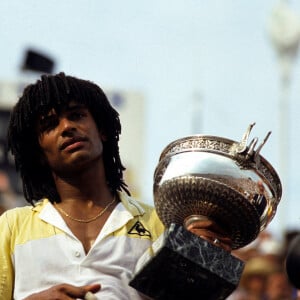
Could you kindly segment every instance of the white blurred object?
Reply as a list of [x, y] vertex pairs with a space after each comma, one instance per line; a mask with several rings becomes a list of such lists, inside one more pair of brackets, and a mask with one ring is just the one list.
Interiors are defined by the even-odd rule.
[[263, 240], [258, 247], [259, 252], [264, 255], [281, 255], [283, 251], [283, 248], [281, 244], [277, 241], [273, 239], [265, 239], [267, 240]]
[[298, 51], [300, 39], [300, 18], [298, 14], [294, 11], [287, 5], [287, 1], [280, 1], [273, 10], [270, 20], [268, 28], [270, 34], [271, 40], [277, 51], [278, 56], [281, 70], [282, 80], [289, 81], [290, 77], [291, 70], [293, 63]]
[[92, 293], [91, 292], [87, 292], [85, 295], [84, 300], [97, 300], [96, 296]]
[[[277, 4], [273, 10], [268, 25], [268, 29], [272, 43], [276, 51], [279, 65], [280, 79], [280, 94], [278, 106], [278, 110], [279, 114], [278, 119], [278, 129], [280, 142], [279, 145], [279, 171], [281, 175], [282, 186], [288, 186], [289, 178], [289, 144], [290, 121], [289, 100], [290, 86], [293, 66], [296, 59], [300, 41], [300, 16], [288, 6], [287, 1], [281, 0]], [[280, 227], [284, 232], [287, 222], [287, 213], [289, 210], [289, 203], [287, 199], [283, 199], [281, 208], [277, 213], [277, 219], [280, 220]]]

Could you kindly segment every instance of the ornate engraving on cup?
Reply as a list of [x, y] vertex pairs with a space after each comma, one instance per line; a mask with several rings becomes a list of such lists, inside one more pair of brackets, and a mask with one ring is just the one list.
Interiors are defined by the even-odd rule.
[[255, 149], [258, 139], [253, 139], [248, 146], [248, 138], [254, 124], [250, 124], [240, 143], [222, 137], [202, 135], [195, 135], [182, 138], [171, 143], [163, 150], [154, 174], [154, 203], [159, 216], [163, 223], [168, 226], [172, 223], [183, 224], [188, 217], [194, 215], [200, 215], [209, 217], [226, 229], [233, 241], [233, 249], [245, 246], [257, 237], [258, 233], [266, 227], [274, 217], [282, 192], [281, 182], [276, 172], [268, 161], [260, 155], [260, 151], [270, 135], [270, 131], [263, 142]]

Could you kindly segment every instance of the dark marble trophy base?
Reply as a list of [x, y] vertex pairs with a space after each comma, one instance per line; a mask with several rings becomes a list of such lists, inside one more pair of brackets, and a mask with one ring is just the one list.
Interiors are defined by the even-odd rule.
[[244, 262], [236, 258], [226, 251], [217, 247], [186, 230], [183, 226], [172, 224], [155, 246], [155, 256], [147, 259], [142, 263], [134, 278], [131, 280], [130, 285], [145, 295], [157, 300], [180, 300], [187, 299], [191, 300], [195, 299], [212, 300], [222, 300], [228, 297], [238, 285], [244, 266]]

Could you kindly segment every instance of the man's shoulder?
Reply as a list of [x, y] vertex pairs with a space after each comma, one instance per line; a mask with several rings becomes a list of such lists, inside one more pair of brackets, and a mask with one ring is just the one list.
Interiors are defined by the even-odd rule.
[[6, 210], [0, 217], [0, 230], [2, 234], [2, 238], [12, 238], [13, 234], [17, 232], [20, 228], [24, 228], [24, 223], [31, 217], [29, 217], [32, 213], [32, 206], [24, 206], [22, 207], [17, 207]]
[[29, 206], [30, 205], [26, 206], [16, 207], [6, 210], [1, 217], [10, 217], [8, 218], [17, 217], [24, 217], [24, 216], [32, 213], [32, 210], [33, 206]]
[[41, 200], [34, 205], [36, 206], [29, 205], [12, 208], [5, 211], [0, 217], [2, 219], [12, 220], [15, 221], [20, 220], [24, 222], [24, 219], [25, 221], [26, 217], [30, 217], [35, 214], [36, 210], [38, 213], [48, 202], [48, 200]]

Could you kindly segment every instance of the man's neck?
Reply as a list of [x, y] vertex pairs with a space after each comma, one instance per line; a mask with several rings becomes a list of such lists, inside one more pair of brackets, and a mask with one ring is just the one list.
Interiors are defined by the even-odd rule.
[[107, 184], [104, 169], [95, 169], [91, 168], [86, 170], [70, 174], [68, 177], [65, 173], [63, 176], [54, 175], [57, 190], [62, 202], [67, 201], [71, 201], [76, 200], [77, 202], [81, 202], [92, 201], [98, 204], [107, 201], [104, 199], [109, 199], [112, 197], [111, 192]]

